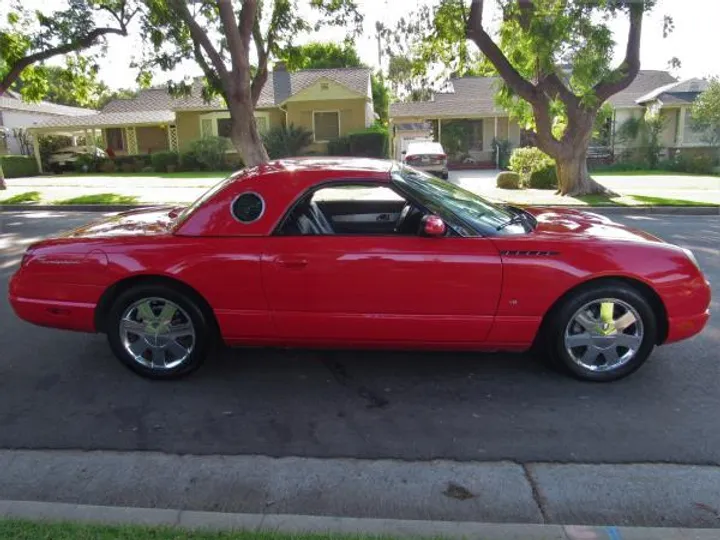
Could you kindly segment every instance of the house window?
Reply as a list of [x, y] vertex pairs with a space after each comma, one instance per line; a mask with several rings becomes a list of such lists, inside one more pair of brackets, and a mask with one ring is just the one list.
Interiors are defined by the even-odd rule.
[[[201, 136], [216, 136], [230, 138], [232, 130], [232, 122], [229, 112], [215, 112], [206, 114], [200, 116], [200, 128]], [[269, 130], [269, 113], [260, 111], [255, 113], [255, 117], [258, 129], [262, 134]]]
[[313, 113], [313, 129], [315, 142], [325, 142], [337, 139], [340, 135], [340, 116], [338, 111], [317, 111]]
[[107, 145], [107, 147], [114, 151], [125, 151], [125, 143], [122, 128], [108, 128], [105, 133]]

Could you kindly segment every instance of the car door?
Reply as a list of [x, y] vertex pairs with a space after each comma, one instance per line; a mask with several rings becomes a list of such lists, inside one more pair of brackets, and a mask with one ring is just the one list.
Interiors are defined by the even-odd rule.
[[484, 341], [492, 324], [500, 294], [502, 273], [499, 254], [489, 239], [453, 237], [433, 238], [417, 236], [380, 235], [274, 236], [268, 238], [262, 257], [262, 275], [268, 301], [278, 334], [288, 342], [304, 342], [349, 344], [446, 344], [469, 345]]

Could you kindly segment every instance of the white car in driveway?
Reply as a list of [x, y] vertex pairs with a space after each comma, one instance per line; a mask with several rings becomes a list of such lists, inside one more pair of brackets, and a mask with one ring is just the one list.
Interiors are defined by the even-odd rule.
[[53, 151], [48, 158], [48, 164], [51, 170], [58, 172], [69, 169], [74, 169], [75, 163], [81, 155], [93, 156], [97, 159], [105, 158], [107, 155], [103, 149], [84, 146], [69, 146]]
[[416, 142], [411, 142], [407, 145], [407, 149], [403, 153], [403, 162], [412, 167], [435, 175], [448, 180], [448, 175], [447, 156], [442, 146], [439, 142], [425, 141], [418, 141]]

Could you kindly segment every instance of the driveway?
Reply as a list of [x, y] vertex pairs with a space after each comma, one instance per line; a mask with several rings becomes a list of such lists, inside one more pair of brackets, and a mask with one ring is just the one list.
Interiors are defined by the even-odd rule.
[[[586, 462], [670, 462], [700, 464], [720, 464], [720, 431], [718, 424], [720, 373], [720, 321], [715, 316], [703, 334], [690, 341], [659, 348], [649, 363], [630, 379], [611, 384], [584, 384], [546, 370], [528, 355], [495, 354], [286, 350], [239, 350], [218, 352], [195, 376], [177, 382], [152, 382], [134, 376], [111, 356], [103, 336], [78, 334], [34, 327], [15, 318], [4, 297], [0, 301], [0, 448], [151, 450], [172, 453], [374, 458]], [[662, 217], [636, 216], [619, 218], [694, 250], [711, 282], [720, 284], [720, 220], [716, 217]], [[97, 215], [39, 212], [13, 213], [0, 213], [0, 279], [3, 290], [27, 243], [48, 234], [84, 223]], [[717, 313], [720, 303], [715, 298], [712, 309]]]

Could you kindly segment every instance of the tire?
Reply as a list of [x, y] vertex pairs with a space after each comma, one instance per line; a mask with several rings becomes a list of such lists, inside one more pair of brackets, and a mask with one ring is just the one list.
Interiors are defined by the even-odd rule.
[[[195, 300], [174, 287], [163, 285], [139, 285], [124, 292], [118, 297], [109, 310], [106, 327], [109, 345], [115, 356], [127, 367], [141, 376], [152, 379], [174, 379], [186, 376], [201, 366], [207, 355], [212, 339], [211, 327], [207, 318]], [[151, 312], [146, 311], [149, 305]]]
[[657, 341], [657, 320], [652, 308], [646, 298], [636, 289], [622, 282], [607, 282], [579, 290], [566, 299], [557, 309], [550, 313], [541, 337], [543, 351], [553, 365], [581, 380], [597, 382], [608, 382], [622, 379], [639, 369], [649, 357]]

